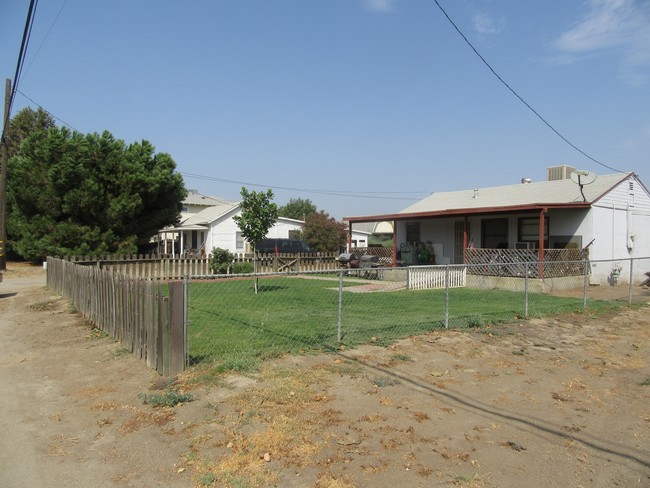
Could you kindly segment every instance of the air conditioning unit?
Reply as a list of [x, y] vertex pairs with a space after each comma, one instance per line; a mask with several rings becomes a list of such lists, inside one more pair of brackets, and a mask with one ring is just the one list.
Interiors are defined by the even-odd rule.
[[575, 171], [575, 168], [567, 165], [561, 165], [557, 166], [547, 167], [547, 181], [555, 181], [559, 180], [570, 179], [570, 175]]

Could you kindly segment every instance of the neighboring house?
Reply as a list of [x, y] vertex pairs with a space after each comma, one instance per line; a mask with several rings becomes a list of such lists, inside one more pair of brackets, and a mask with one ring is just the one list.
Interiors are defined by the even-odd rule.
[[192, 215], [204, 210], [209, 207], [222, 205], [225, 204], [235, 205], [239, 202], [222, 199], [218, 197], [203, 195], [197, 192], [197, 190], [189, 189], [186, 197], [182, 203], [182, 208], [180, 216], [180, 220], [183, 221]]
[[[244, 239], [233, 217], [240, 214], [240, 202], [234, 202], [214, 197], [201, 195], [191, 190], [183, 203], [183, 211], [181, 215], [181, 221], [177, 226], [163, 229], [159, 231], [160, 253], [173, 255], [178, 254], [197, 256], [208, 256], [213, 248], [222, 248], [234, 253], [251, 252], [251, 246]], [[267, 233], [266, 238], [295, 238], [297, 233], [304, 227], [304, 221], [283, 217], [279, 217], [274, 225]], [[360, 246], [367, 246], [368, 233], [355, 231], [354, 235]]]
[[[466, 250], [470, 248], [497, 249], [526, 249], [534, 253], [541, 264], [548, 249], [587, 249], [591, 260], [625, 260], [629, 258], [650, 256], [650, 194], [635, 173], [622, 173], [597, 176], [595, 180], [581, 187], [570, 178], [573, 168], [566, 166], [548, 168], [548, 180], [539, 182], [524, 181], [515, 185], [450, 192], [434, 193], [400, 212], [392, 214], [345, 218], [351, 229], [364, 222], [392, 221], [396, 233], [393, 252], [395, 264], [402, 253], [419, 246], [431, 248], [435, 264], [464, 263]], [[592, 262], [591, 283], [606, 284], [617, 264]], [[621, 281], [628, 281], [629, 261], [621, 263]], [[635, 278], [640, 279], [648, 269], [634, 269]]]
[[[241, 213], [240, 203], [210, 198], [219, 203], [204, 208], [196, 213], [190, 213], [177, 227], [162, 229], [159, 234], [163, 243], [173, 242], [174, 246], [170, 248], [162, 247], [161, 252], [165, 254], [177, 254], [203, 256], [208, 256], [213, 248], [222, 248], [234, 253], [250, 252], [250, 244], [245, 241], [233, 217]], [[295, 232], [302, 229], [303, 221], [280, 217], [267, 234], [267, 238], [291, 238]]]

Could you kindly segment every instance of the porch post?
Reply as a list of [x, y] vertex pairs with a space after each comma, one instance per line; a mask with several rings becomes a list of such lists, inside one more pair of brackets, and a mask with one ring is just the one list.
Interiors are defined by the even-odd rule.
[[468, 247], [469, 243], [469, 221], [468, 216], [464, 217], [463, 240], [462, 265], [466, 263], [466, 251]]
[[540, 211], [539, 220], [539, 233], [538, 256], [538, 278], [543, 279], [544, 277], [544, 240], [545, 218], [545, 209], [543, 207]]
[[348, 252], [352, 252], [352, 223], [351, 221], [348, 227], [348, 233], [347, 250]]
[[392, 263], [393, 267], [397, 267], [397, 221], [393, 220], [393, 240], [392, 259]]

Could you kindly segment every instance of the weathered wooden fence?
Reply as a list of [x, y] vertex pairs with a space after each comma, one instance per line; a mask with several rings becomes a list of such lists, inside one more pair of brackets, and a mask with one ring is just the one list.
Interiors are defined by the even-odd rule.
[[[339, 254], [333, 253], [280, 253], [276, 254], [258, 254], [257, 272], [262, 273], [281, 272], [292, 271], [296, 272], [311, 271], [323, 271], [339, 269], [341, 266], [338, 260]], [[235, 254], [234, 262], [246, 262], [253, 263], [254, 259], [254, 254], [246, 253], [248, 254]]]
[[[158, 280], [178, 280], [188, 276], [205, 276], [213, 274], [207, 258], [163, 257], [144, 255], [116, 255], [98, 258], [94, 257], [79, 257], [72, 259], [76, 263], [93, 266], [116, 273], [125, 274], [132, 277], [147, 278]], [[257, 272], [261, 273], [295, 271], [308, 271], [331, 270], [340, 268], [337, 253], [319, 253], [287, 254], [258, 254]], [[234, 263], [253, 262], [255, 256], [251, 253], [234, 254]]]
[[443, 289], [447, 287], [452, 288], [466, 287], [466, 281], [467, 267], [462, 265], [442, 265], [440, 266], [412, 266], [408, 267], [407, 282], [407, 288], [416, 290], [419, 289]]
[[159, 281], [110, 271], [98, 267], [60, 259], [47, 258], [47, 285], [66, 298], [91, 323], [115, 339], [149, 366], [164, 375], [174, 374], [183, 370], [186, 364], [184, 305], [184, 290], [182, 282], [173, 282], [166, 285]]

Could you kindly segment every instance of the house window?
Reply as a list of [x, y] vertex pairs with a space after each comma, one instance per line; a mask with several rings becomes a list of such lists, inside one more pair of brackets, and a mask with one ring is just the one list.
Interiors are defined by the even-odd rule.
[[406, 223], [406, 242], [420, 242], [420, 222]]
[[504, 219], [486, 219], [481, 221], [481, 247], [491, 249], [504, 249], [508, 248], [508, 218]]
[[243, 236], [241, 232], [242, 231], [237, 231], [236, 234], [236, 249], [240, 251], [244, 251], [245, 244]]
[[300, 230], [289, 230], [288, 233], [288, 238], [291, 239], [296, 239], [296, 240], [300, 239]]
[[[538, 248], [539, 238], [539, 217], [528, 217], [518, 219], [518, 242], [527, 242], [536, 243], [535, 248]], [[548, 249], [548, 238], [549, 220], [547, 217], [544, 221], [544, 247]]]

